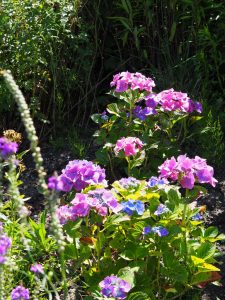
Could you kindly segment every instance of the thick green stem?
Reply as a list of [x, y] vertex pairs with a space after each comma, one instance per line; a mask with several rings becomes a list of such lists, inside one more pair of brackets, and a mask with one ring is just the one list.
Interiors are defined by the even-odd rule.
[[127, 173], [128, 173], [128, 177], [132, 176], [131, 175], [131, 161], [129, 157], [127, 157], [128, 166]]
[[[184, 207], [182, 217], [182, 223], [184, 227], [183, 235], [184, 241], [184, 261], [186, 266], [187, 264], [188, 253], [187, 238], [187, 227], [186, 229], [187, 221], [187, 216], [186, 216], [188, 204], [187, 203], [187, 199], [185, 199]], [[186, 198], [188, 198], [188, 191], [186, 188]]]

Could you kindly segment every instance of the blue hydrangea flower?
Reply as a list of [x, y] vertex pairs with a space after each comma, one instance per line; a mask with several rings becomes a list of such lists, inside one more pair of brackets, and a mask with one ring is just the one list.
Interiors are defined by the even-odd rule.
[[168, 182], [166, 179], [160, 178], [153, 176], [149, 179], [148, 183], [148, 187], [153, 187], [157, 185], [161, 185], [169, 183]]
[[146, 235], [152, 232], [152, 230], [150, 226], [147, 226], [143, 228], [142, 234], [145, 235]]
[[137, 215], [142, 215], [144, 213], [144, 209], [145, 209], [144, 203], [142, 203], [142, 202], [138, 200], [137, 201], [131, 200], [126, 201], [128, 202], [123, 202], [121, 203], [123, 208], [123, 211], [129, 215], [131, 215], [135, 213], [139, 214]]
[[159, 227], [153, 227], [152, 230], [153, 232], [158, 234], [158, 236], [163, 237], [163, 236], [167, 236], [169, 233], [167, 229], [161, 226], [157, 226]]
[[203, 216], [199, 213], [195, 214], [194, 217], [193, 215], [191, 219], [197, 221], [199, 221], [203, 219]]
[[158, 216], [169, 211], [169, 210], [165, 205], [161, 204], [160, 204], [157, 209], [154, 213], [154, 215], [157, 215]]

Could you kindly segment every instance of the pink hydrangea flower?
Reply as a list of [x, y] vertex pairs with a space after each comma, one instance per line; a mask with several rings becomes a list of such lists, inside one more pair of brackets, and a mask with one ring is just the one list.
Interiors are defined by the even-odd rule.
[[131, 73], [127, 71], [128, 72], [122, 72], [113, 76], [113, 79], [111, 83], [110, 82], [111, 87], [115, 87], [115, 92], [124, 92], [129, 89], [136, 90], [145, 91], [150, 93], [152, 92], [152, 88], [156, 86], [154, 82], [150, 77], [146, 77], [142, 74], [137, 72], [135, 73]]
[[180, 155], [176, 160], [173, 156], [171, 159], [167, 159], [159, 168], [160, 176], [163, 178], [171, 179], [175, 181], [178, 180], [182, 187], [188, 189], [193, 189], [195, 182], [204, 183], [208, 183], [215, 187], [217, 181], [214, 177], [214, 171], [211, 166], [207, 165], [206, 160], [201, 158], [197, 156], [193, 159], [188, 158], [186, 155]]
[[62, 206], [57, 209], [57, 216], [61, 224], [65, 224], [71, 220], [75, 220], [79, 217], [84, 217], [88, 215], [91, 209], [95, 210], [98, 214], [105, 217], [110, 209], [114, 214], [122, 210], [122, 205], [118, 203], [117, 199], [115, 197], [111, 191], [101, 188], [103, 189], [97, 189], [89, 191], [87, 194], [77, 193], [74, 198], [71, 202], [70, 205], [66, 205]]
[[157, 102], [161, 105], [161, 109], [164, 111], [174, 111], [176, 110], [187, 113], [192, 113], [194, 110], [200, 113], [202, 112], [202, 106], [200, 102], [195, 102], [189, 98], [187, 94], [185, 93], [174, 91], [174, 89], [168, 89], [170, 90], [165, 90], [156, 95], [155, 100]]
[[143, 143], [139, 138], [132, 137], [128, 137], [126, 138], [124, 137], [120, 139], [116, 142], [116, 145], [114, 149], [115, 153], [118, 154], [122, 149], [124, 152], [126, 157], [127, 156], [133, 156], [137, 154], [142, 148], [144, 144]]

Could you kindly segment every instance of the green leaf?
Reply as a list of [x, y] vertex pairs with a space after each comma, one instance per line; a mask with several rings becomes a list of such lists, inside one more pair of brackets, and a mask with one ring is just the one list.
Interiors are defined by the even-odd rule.
[[78, 229], [80, 228], [82, 221], [82, 219], [78, 219], [75, 221], [70, 221], [65, 224], [64, 227], [65, 230], [68, 235], [73, 238], [77, 237], [79, 233], [78, 234]]
[[188, 280], [188, 273], [185, 267], [177, 262], [175, 260], [171, 268], [162, 268], [162, 272], [165, 276], [169, 276], [168, 277], [176, 282], [186, 283]]
[[211, 264], [207, 263], [205, 263], [201, 265], [198, 267], [198, 270], [202, 272], [206, 272], [210, 271], [215, 272], [217, 271], [218, 273], [220, 270], [220, 269]]
[[202, 272], [215, 271], [220, 271], [220, 269], [211, 264], [205, 262], [205, 260], [201, 258], [195, 256], [191, 256], [191, 259], [195, 266], [199, 268], [197, 269]]
[[142, 292], [133, 292], [135, 293], [130, 293], [132, 294], [128, 295], [126, 299], [129, 300], [151, 300], [151, 299], [146, 293]]
[[135, 167], [142, 165], [143, 162], [145, 158], [145, 151], [141, 151], [132, 159], [134, 160], [130, 161], [130, 168], [133, 169]]
[[139, 267], [132, 267], [134, 268], [129, 267], [125, 267], [125, 268], [119, 270], [118, 275], [117, 273], [118, 277], [119, 277], [124, 280], [128, 282], [133, 288], [135, 284], [135, 273], [139, 271]]
[[121, 223], [122, 222], [129, 221], [130, 219], [131, 218], [127, 215], [113, 215], [109, 217], [104, 225], [104, 229], [106, 229], [108, 227], [113, 225], [117, 225]]
[[191, 285], [195, 285], [202, 282], [206, 281], [211, 277], [211, 273], [209, 272], [210, 273], [204, 272], [199, 272], [195, 274], [194, 274], [191, 280]]
[[77, 259], [77, 250], [75, 246], [76, 245], [71, 244], [67, 244], [65, 247], [64, 253], [65, 257], [65, 259]]
[[210, 237], [214, 238], [218, 235], [219, 231], [218, 233], [218, 228], [214, 227], [215, 226], [212, 226], [208, 227], [204, 233], [204, 235], [202, 235], [206, 238], [207, 237], [212, 238]]
[[97, 124], [101, 123], [102, 122], [101, 115], [99, 114], [93, 114], [91, 117], [92, 120]]
[[171, 188], [168, 192], [168, 198], [169, 202], [173, 203], [171, 204], [179, 205], [180, 203], [181, 196], [178, 190], [172, 188], [172, 190]]
[[119, 117], [120, 117], [120, 113], [121, 113], [119, 109], [117, 104], [116, 103], [112, 103], [107, 106], [107, 111], [112, 114], [114, 114]]
[[201, 245], [197, 250], [196, 256], [206, 260], [207, 259], [208, 259], [214, 256], [216, 249], [216, 245], [212, 245], [211, 243], [206, 242], [202, 244]]

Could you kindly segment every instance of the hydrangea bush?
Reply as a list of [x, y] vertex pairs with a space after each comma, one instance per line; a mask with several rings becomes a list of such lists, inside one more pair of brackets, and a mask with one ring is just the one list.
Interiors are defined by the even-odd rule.
[[[7, 181], [7, 187], [1, 188], [0, 241], [0, 299], [24, 300], [31, 299], [115, 299], [136, 299], [140, 300], [177, 299], [189, 294], [194, 299], [198, 299], [202, 287], [221, 278], [218, 265], [219, 253], [216, 244], [225, 237], [214, 227], [205, 227], [204, 223], [206, 212], [205, 206], [199, 206], [197, 200], [207, 192], [204, 185], [208, 184], [214, 187], [217, 182], [214, 176], [213, 168], [207, 164], [206, 160], [197, 156], [191, 159], [187, 154], [164, 158], [153, 177], [143, 172], [149, 145], [141, 132], [142, 125], [150, 130], [149, 123], [138, 123], [133, 111], [139, 111], [137, 104], [146, 96], [146, 107], [141, 107], [140, 111], [148, 112], [141, 122], [149, 121], [157, 115], [158, 120], [165, 115], [159, 113], [171, 112], [174, 116], [201, 110], [201, 105], [190, 100], [186, 94], [171, 90], [162, 92], [157, 95], [152, 93], [154, 86], [153, 80], [138, 73], [124, 72], [113, 77], [111, 85], [127, 107], [121, 113], [125, 120], [129, 135], [117, 138], [111, 148], [116, 160], [124, 160], [127, 165], [127, 177], [119, 177], [112, 181], [107, 180], [105, 169], [97, 164], [86, 160], [74, 160], [68, 163], [62, 173], [48, 178], [48, 185], [43, 182], [42, 160], [37, 144], [35, 132], [30, 135], [31, 147], [38, 171], [41, 189], [46, 201], [46, 207], [37, 218], [29, 214], [24, 195], [20, 195], [18, 172], [18, 145], [13, 141], [1, 138], [0, 153], [1, 166], [0, 171]], [[6, 72], [3, 75], [17, 101], [21, 104], [23, 99], [10, 74]], [[138, 167], [141, 180], [130, 175]], [[134, 135], [136, 123], [138, 137]], [[158, 122], [153, 121], [154, 126], [159, 126]]]
[[[98, 162], [106, 166], [111, 165], [121, 170], [125, 167], [119, 160], [115, 158], [113, 152], [123, 147], [126, 156], [135, 155], [131, 142], [125, 147], [125, 140], [134, 139], [139, 138], [144, 145], [145, 157], [142, 154], [137, 164], [133, 168], [139, 166], [144, 161], [141, 173], [134, 169], [133, 174], [140, 177], [147, 173], [149, 177], [152, 172], [157, 170], [157, 166], [162, 162], [164, 157], [176, 154], [181, 145], [187, 136], [189, 124], [192, 124], [201, 118], [202, 106], [200, 102], [194, 101], [185, 93], [176, 91], [172, 89], [165, 90], [158, 93], [154, 92], [155, 84], [152, 78], [146, 77], [139, 73], [122, 72], [114, 76], [111, 85], [112, 89], [109, 94], [115, 98], [115, 102], [108, 105], [106, 110], [101, 114], [93, 114], [92, 119], [99, 125], [99, 129], [95, 133], [96, 141], [101, 146], [96, 155]], [[127, 174], [129, 175], [130, 170], [127, 170]], [[131, 152], [128, 151], [129, 147], [131, 148]]]

